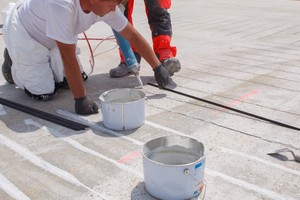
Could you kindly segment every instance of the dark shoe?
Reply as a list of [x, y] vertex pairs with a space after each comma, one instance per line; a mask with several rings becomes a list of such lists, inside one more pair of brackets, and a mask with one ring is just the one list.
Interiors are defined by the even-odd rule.
[[35, 100], [42, 101], [47, 101], [52, 99], [57, 93], [56, 88], [55, 91], [53, 93], [45, 94], [37, 95], [33, 94], [30, 92], [25, 88], [24, 90], [26, 94], [30, 97]]
[[9, 55], [7, 48], [5, 48], [4, 53], [4, 61], [2, 65], [2, 72], [3, 76], [8, 83], [13, 84], [14, 84], [14, 83], [11, 72], [12, 62], [12, 61]]
[[120, 62], [120, 64], [116, 67], [112, 69], [111, 69], [109, 73], [111, 77], [116, 78], [124, 76], [128, 74], [129, 73], [131, 72], [129, 71], [127, 66], [126, 63], [122, 62]]
[[81, 74], [83, 81], [86, 81], [88, 79], [88, 75], [83, 71]]
[[179, 72], [181, 68], [181, 65], [178, 59], [173, 57], [174, 58], [168, 58], [164, 60], [163, 59], [162, 66], [169, 72], [170, 76], [173, 76], [175, 72]]
[[67, 81], [65, 77], [64, 77], [63, 81], [58, 83], [55, 83], [55, 88], [68, 89], [69, 89], [69, 86]]
[[[58, 83], [55, 83], [55, 86], [56, 88], [69, 89], [69, 86], [66, 78], [64, 77], [63, 81]], [[88, 75], [83, 71], [81, 74], [83, 81], [86, 81], [88, 79]]]

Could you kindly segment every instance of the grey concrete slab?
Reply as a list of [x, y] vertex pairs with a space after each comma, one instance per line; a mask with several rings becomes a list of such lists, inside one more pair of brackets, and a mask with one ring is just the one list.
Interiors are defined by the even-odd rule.
[[[5, 106], [0, 106], [0, 199], [75, 199], [154, 200], [144, 189], [142, 158], [140, 152], [142, 145], [153, 138], [170, 135], [181, 135], [194, 137], [204, 144], [206, 156], [205, 178], [206, 188], [205, 195], [206, 199], [229, 199], [234, 200], [247, 199], [300, 199], [300, 164], [294, 161], [291, 153], [282, 153], [277, 156], [268, 156], [268, 152], [287, 146], [300, 156], [300, 132], [207, 103], [150, 86], [147, 82], [155, 83], [152, 70], [146, 62], [142, 61], [141, 77], [144, 84], [147, 97], [146, 104], [146, 123], [136, 130], [124, 131], [114, 131], [106, 129], [102, 123], [102, 114], [83, 117], [74, 114], [73, 101], [70, 91], [62, 89], [55, 98], [48, 102], [36, 102], [25, 95], [23, 91], [5, 82], [4, 78], [0, 75], [0, 91], [1, 97], [91, 126], [84, 131], [74, 131], [64, 127]], [[178, 56], [182, 64], [182, 70], [171, 78], [177, 85], [174, 90], [272, 120], [300, 128], [300, 58], [300, 24], [299, 19], [300, 1], [284, 0], [210, 0], [174, 0], [171, 12], [173, 23], [173, 43], [178, 49]], [[119, 63], [118, 52], [114, 40], [97, 40], [110, 37], [113, 33], [107, 25], [99, 23], [86, 32], [88, 37], [98, 39], [90, 41], [95, 57], [95, 68], [85, 85], [90, 97], [97, 101], [101, 93], [114, 88], [137, 87], [138, 83], [135, 77], [131, 76], [115, 79], [109, 78], [108, 71]], [[151, 44], [150, 32], [144, 10], [143, 1], [135, 1], [134, 25]], [[89, 60], [90, 52], [87, 43], [80, 34], [79, 46], [82, 52], [80, 57], [86, 71], [90, 72]], [[9, 1], [1, 0], [0, 9], [4, 9]], [[5, 45], [1, 37], [0, 50], [4, 49]], [[0, 56], [0, 64], [4, 58]]]

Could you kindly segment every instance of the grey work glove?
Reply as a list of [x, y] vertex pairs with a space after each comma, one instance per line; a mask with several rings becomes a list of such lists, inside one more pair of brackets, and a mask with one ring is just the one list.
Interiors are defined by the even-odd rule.
[[162, 66], [162, 64], [159, 65], [159, 66], [154, 69], [154, 75], [159, 87], [159, 88], [163, 88], [164, 87], [170, 83], [170, 75], [168, 71]]
[[75, 110], [77, 114], [84, 115], [94, 114], [98, 113], [98, 109], [99, 109], [98, 105], [93, 101], [89, 99], [85, 96], [84, 97], [78, 98], [74, 98], [75, 102]]

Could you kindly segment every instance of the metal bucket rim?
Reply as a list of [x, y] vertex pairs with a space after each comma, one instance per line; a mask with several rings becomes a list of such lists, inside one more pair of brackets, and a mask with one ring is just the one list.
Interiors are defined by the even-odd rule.
[[[201, 161], [205, 160], [206, 156], [206, 154], [204, 152], [204, 145], [196, 139], [192, 137], [182, 136], [176, 136], [172, 135], [174, 136], [164, 136], [155, 138], [147, 142], [143, 145], [141, 149], [141, 153], [144, 159], [148, 160], [150, 162], [161, 166], [170, 167], [185, 167], [193, 165], [200, 162]], [[153, 160], [147, 157], [144, 152], [144, 149], [147, 143], [154, 140], [162, 138], [166, 138], [167, 137], [182, 137], [191, 139], [197, 142], [202, 144], [203, 146], [203, 154], [200, 158], [195, 161], [189, 163], [178, 165], [172, 165], [166, 164], [159, 162]]]
[[[116, 89], [112, 89], [104, 92], [99, 96], [99, 98], [102, 104], [103, 103], [108, 103], [114, 105], [118, 105], [131, 104], [145, 99], [146, 97], [146, 93], [141, 90], [133, 88], [114, 88]], [[128, 91], [130, 90], [138, 93], [141, 94], [141, 97], [137, 100], [132, 101], [128, 102], [113, 102], [105, 101], [105, 96], [109, 95], [107, 94], [114, 92], [120, 90], [118, 91], [123, 90], [128, 90]]]

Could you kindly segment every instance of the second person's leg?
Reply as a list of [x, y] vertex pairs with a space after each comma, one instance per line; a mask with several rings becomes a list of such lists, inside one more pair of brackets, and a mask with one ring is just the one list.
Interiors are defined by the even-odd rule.
[[[120, 49], [119, 48], [120, 60], [121, 60], [118, 66], [110, 70], [110, 76], [115, 78], [120, 77], [127, 75], [127, 74], [131, 72], [128, 70], [128, 66], [126, 64], [125, 59]], [[132, 25], [133, 23], [132, 16], [134, 5], [134, 0], [128, 0], [126, 5], [125, 6], [124, 14], [125, 16]], [[138, 62], [139, 64], [141, 60], [141, 56], [136, 52], [135, 48], [131, 46], [132, 49]]]
[[178, 72], [181, 68], [180, 61], [176, 58], [177, 50], [176, 46], [171, 46], [172, 34], [172, 27], [170, 14], [168, 10], [171, 6], [171, 0], [144, 0], [145, 4], [148, 21], [152, 34], [153, 48], [157, 56], [162, 63], [164, 67], [168, 70], [171, 76], [176, 72]]

